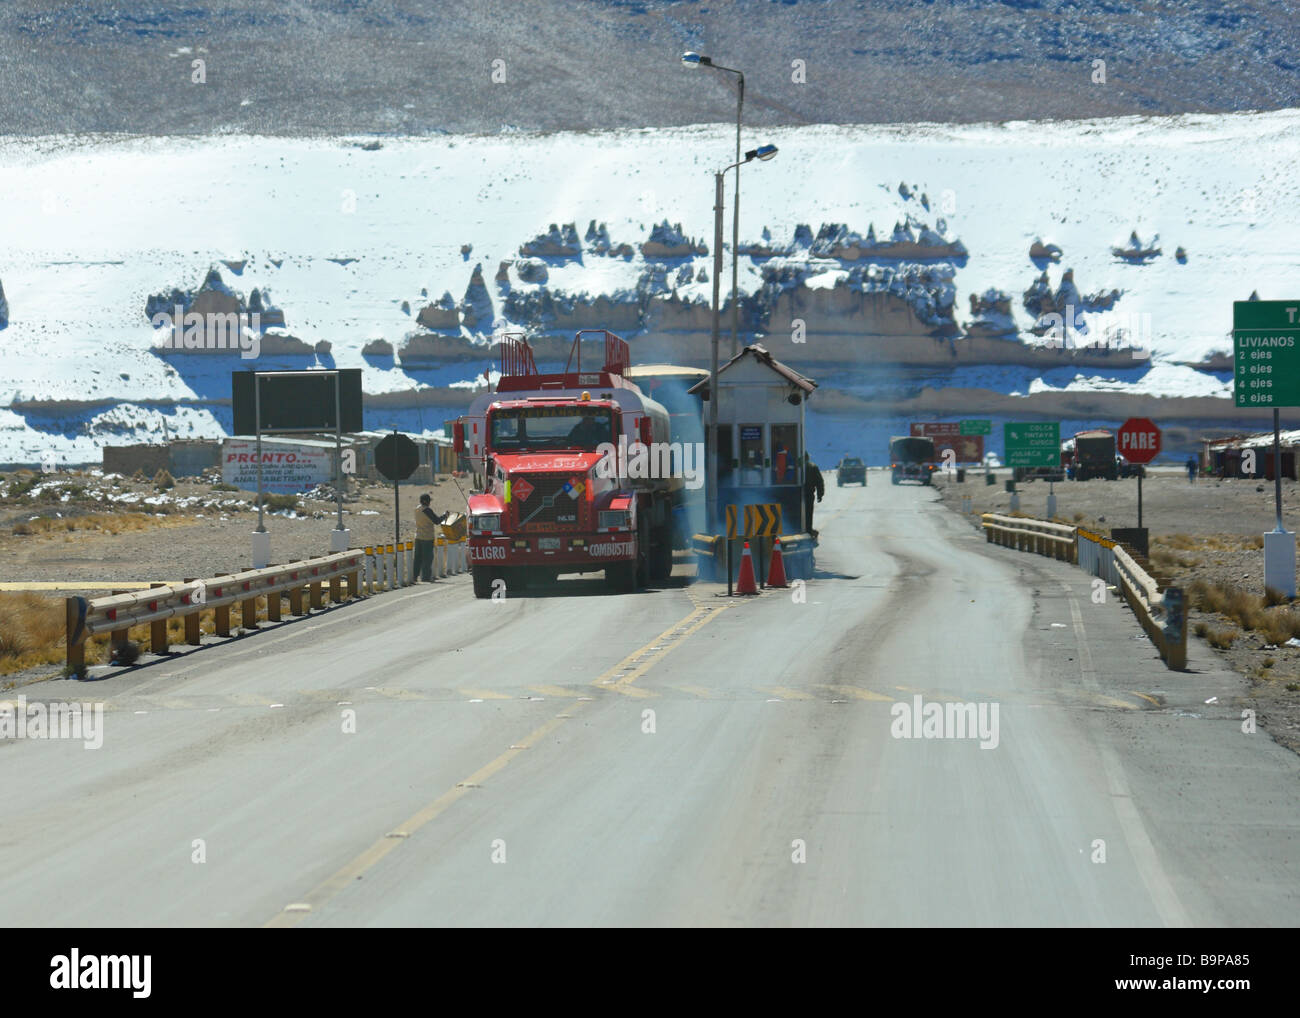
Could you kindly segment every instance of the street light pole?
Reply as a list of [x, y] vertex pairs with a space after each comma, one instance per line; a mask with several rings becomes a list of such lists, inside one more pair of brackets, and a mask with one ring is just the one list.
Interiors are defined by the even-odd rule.
[[715, 532], [719, 523], [718, 505], [719, 495], [719, 479], [718, 460], [720, 444], [718, 440], [718, 414], [719, 392], [718, 384], [719, 362], [720, 303], [720, 279], [722, 268], [722, 257], [724, 189], [723, 181], [725, 171], [715, 172], [715, 200], [713, 287], [711, 344], [711, 363], [709, 397], [709, 425], [708, 474], [709, 484], [707, 511], [710, 532]]
[[741, 139], [744, 93], [744, 74], [739, 70], [715, 64], [710, 57], [687, 51], [682, 57], [683, 64], [688, 67], [698, 67], [702, 66], [736, 75], [738, 91], [736, 126], [735, 177], [735, 190], [733, 208], [732, 270], [730, 330], [731, 334], [731, 357], [738, 355], [738, 233], [740, 198], [740, 167], [746, 160], [742, 158]]
[[733, 215], [732, 274], [731, 310], [731, 357], [738, 355], [738, 233], [740, 198], [741, 135], [741, 122], [744, 94], [744, 74], [736, 71], [738, 78], [738, 97], [736, 143], [735, 189]]
[[[726, 172], [756, 158], [764, 162], [771, 159], [778, 153], [775, 146], [765, 145], [745, 153], [734, 165], [715, 172], [713, 287], [711, 342], [711, 365], [709, 389], [709, 429], [706, 437], [708, 462], [707, 516], [711, 532], [721, 523], [718, 512], [719, 494], [719, 473], [718, 469], [719, 449], [718, 437], [720, 306], [720, 280], [722, 268], [723, 216], [724, 202], [724, 179]], [[735, 323], [733, 302], [733, 329]]]

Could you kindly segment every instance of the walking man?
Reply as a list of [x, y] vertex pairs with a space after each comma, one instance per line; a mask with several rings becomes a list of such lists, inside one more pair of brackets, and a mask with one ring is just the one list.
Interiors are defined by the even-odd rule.
[[1197, 472], [1197, 463], [1196, 458], [1193, 456], [1188, 459], [1186, 464], [1187, 474], [1188, 472], [1189, 483], [1194, 483]]
[[417, 536], [415, 541], [413, 571], [419, 581], [433, 582], [432, 573], [436, 539], [438, 535], [438, 528], [446, 519], [447, 513], [438, 514], [431, 509], [431, 496], [426, 493], [420, 496], [420, 507], [416, 513]]
[[815, 538], [818, 532], [812, 527], [813, 519], [814, 495], [818, 503], [822, 500], [824, 493], [824, 481], [821, 473], [816, 464], [812, 462], [810, 457], [806, 452], [805, 457], [804, 506], [805, 524], [810, 535]]

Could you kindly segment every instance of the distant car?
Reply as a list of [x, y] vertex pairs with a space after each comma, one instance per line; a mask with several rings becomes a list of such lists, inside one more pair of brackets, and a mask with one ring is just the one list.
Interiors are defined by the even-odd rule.
[[1146, 474], [1145, 464], [1136, 463], [1130, 463], [1117, 455], [1116, 459], [1119, 478], [1125, 478], [1138, 477], [1145, 478]]
[[865, 486], [867, 482], [867, 467], [862, 459], [854, 457], [844, 457], [836, 467], [837, 477], [837, 486], [841, 487], [848, 483], [860, 483]]

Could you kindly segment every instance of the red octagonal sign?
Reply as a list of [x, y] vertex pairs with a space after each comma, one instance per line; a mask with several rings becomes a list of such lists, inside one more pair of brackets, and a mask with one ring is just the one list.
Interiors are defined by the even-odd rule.
[[1161, 432], [1157, 425], [1148, 418], [1129, 418], [1118, 432], [1118, 451], [1128, 462], [1147, 464], [1161, 451]]

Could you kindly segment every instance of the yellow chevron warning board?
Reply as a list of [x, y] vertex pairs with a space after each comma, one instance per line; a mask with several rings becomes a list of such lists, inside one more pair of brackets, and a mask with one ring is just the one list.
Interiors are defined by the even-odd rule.
[[745, 506], [745, 537], [769, 536], [778, 535], [781, 530], [781, 505], [774, 503], [749, 505]]
[[737, 538], [737, 506], [729, 503], [726, 507], [726, 535], [729, 540]]

